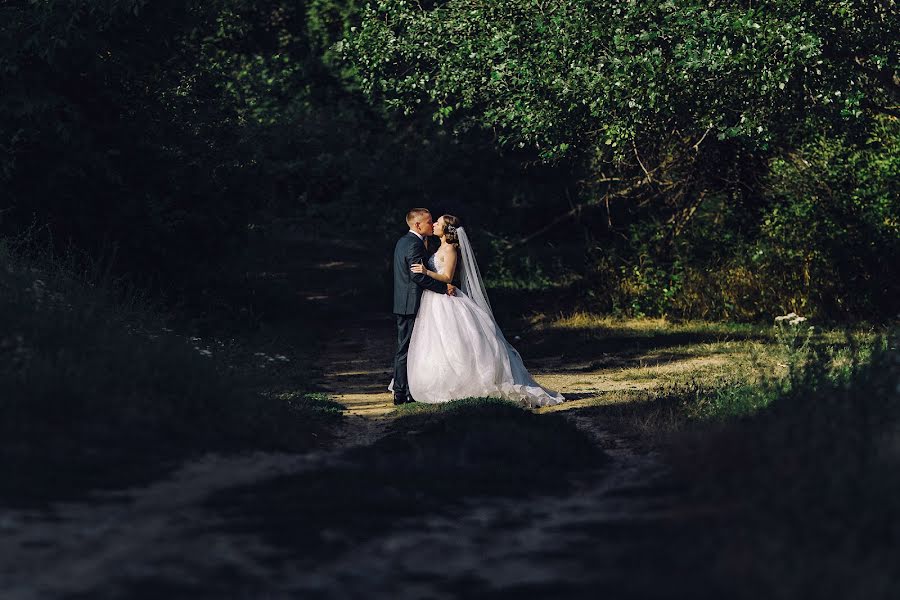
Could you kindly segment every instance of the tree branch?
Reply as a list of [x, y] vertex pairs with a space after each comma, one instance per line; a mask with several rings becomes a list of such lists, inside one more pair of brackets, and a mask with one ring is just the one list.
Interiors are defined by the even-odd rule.
[[864, 98], [861, 103], [863, 107], [869, 110], [889, 116], [896, 118], [900, 118], [900, 106], [893, 106], [885, 107]]
[[712, 127], [710, 125], [701, 137], [692, 147], [694, 151], [698, 151], [700, 145], [704, 140], [709, 132], [711, 131]]
[[566, 212], [558, 216], [539, 229], [519, 240], [511, 243], [509, 247], [512, 248], [526, 244], [563, 223], [577, 216], [585, 209], [603, 204], [608, 205], [610, 196], [626, 196], [645, 184], [639, 182], [618, 191], [614, 194], [607, 193], [602, 197], [589, 200], [586, 202], [576, 205]]
[[854, 56], [853, 60], [860, 68], [864, 73], [870, 76], [881, 84], [889, 95], [896, 101], [900, 100], [900, 78], [892, 69], [885, 67], [879, 68], [873, 67], [865, 63], [865, 57]]
[[652, 182], [653, 180], [650, 174], [647, 170], [640, 158], [636, 145], [634, 138], [632, 138], [632, 143], [635, 155], [638, 163], [645, 174], [647, 182]]

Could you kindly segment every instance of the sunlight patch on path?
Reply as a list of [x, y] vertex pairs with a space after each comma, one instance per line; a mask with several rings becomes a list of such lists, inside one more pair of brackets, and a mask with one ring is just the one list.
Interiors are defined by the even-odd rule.
[[[359, 320], [347, 324], [326, 341], [319, 362], [323, 376], [319, 384], [340, 403], [347, 407], [347, 416], [381, 419], [394, 410], [392, 395], [387, 389], [391, 376], [391, 365], [395, 332], [389, 315], [359, 315]], [[360, 421], [351, 420], [345, 429], [360, 426]]]
[[675, 380], [682, 380], [693, 375], [699, 375], [707, 371], [725, 368], [736, 361], [739, 357], [724, 355], [714, 355], [672, 360], [652, 366], [641, 366], [611, 370], [601, 369], [572, 373], [561, 373], [536, 376], [537, 382], [559, 391], [570, 398], [566, 403], [541, 409], [540, 412], [554, 412], [572, 410], [603, 403], [616, 403], [620, 398], [613, 392], [624, 392], [647, 391], [660, 388], [671, 383]]
[[[640, 358], [633, 367], [611, 367], [602, 361], [570, 361], [563, 355], [530, 361], [536, 381], [543, 386], [558, 391], [569, 398], [564, 404], [538, 409], [541, 413], [573, 410], [603, 402], [616, 402], [616, 392], [632, 392], [657, 388], [690, 375], [725, 368], [732, 362], [746, 358], [742, 355], [717, 354], [666, 359], [652, 352]], [[387, 417], [395, 408], [386, 387], [391, 375], [389, 368], [393, 352], [390, 320], [386, 318], [375, 320], [376, 328], [368, 331], [358, 325], [340, 332], [326, 347], [321, 359], [325, 375], [321, 383], [337, 401], [346, 406], [348, 415], [378, 419]]]

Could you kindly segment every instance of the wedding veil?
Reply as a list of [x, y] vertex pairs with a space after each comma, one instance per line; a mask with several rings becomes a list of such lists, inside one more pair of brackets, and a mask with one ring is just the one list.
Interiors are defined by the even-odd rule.
[[493, 317], [492, 310], [469, 239], [463, 227], [457, 227], [455, 231], [458, 240], [461, 258], [460, 281], [460, 289], [480, 307]]

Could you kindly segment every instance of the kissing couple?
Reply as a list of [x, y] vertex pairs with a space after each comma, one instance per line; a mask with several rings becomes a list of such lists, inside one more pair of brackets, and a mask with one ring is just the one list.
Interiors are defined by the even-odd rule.
[[435, 223], [428, 209], [416, 208], [407, 213], [406, 222], [410, 230], [396, 242], [393, 261], [394, 298], [393, 307], [398, 333], [398, 346], [394, 362], [394, 376], [388, 388], [393, 394], [395, 405], [409, 402], [438, 403], [470, 397], [492, 397], [515, 401], [532, 408], [557, 404], [566, 400], [559, 393], [540, 387], [527, 370], [519, 354], [506, 340], [494, 318], [468, 237], [458, 217], [443, 214]]

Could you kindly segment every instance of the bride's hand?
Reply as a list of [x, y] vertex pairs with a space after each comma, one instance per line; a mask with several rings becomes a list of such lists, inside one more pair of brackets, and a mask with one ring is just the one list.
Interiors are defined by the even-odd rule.
[[419, 263], [416, 263], [411, 266], [410, 270], [415, 273], [423, 273], [427, 274], [427, 271], [424, 265]]

